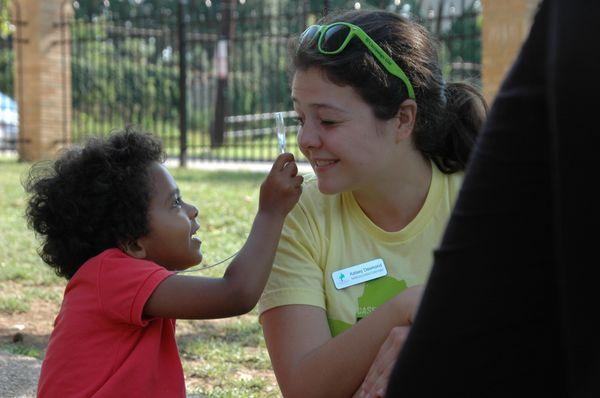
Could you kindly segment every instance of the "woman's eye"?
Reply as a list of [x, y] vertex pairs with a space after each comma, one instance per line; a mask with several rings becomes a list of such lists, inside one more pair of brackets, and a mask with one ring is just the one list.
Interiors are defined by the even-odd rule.
[[296, 121], [298, 125], [303, 126], [304, 124], [303, 119], [299, 117], [296, 117]]
[[336, 121], [328, 120], [321, 120], [321, 124], [328, 126], [334, 125], [338, 123]]

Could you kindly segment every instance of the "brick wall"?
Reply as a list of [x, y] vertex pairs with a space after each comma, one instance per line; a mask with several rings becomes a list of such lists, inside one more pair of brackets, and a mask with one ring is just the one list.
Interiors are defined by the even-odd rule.
[[518, 53], [521, 46], [529, 31], [532, 20], [540, 0], [482, 0], [483, 14], [482, 37], [482, 82], [483, 94], [490, 105], [505, 76]]
[[19, 26], [21, 36], [25, 41], [19, 45], [15, 45], [15, 71], [23, 73], [15, 79], [19, 103], [20, 136], [21, 141], [18, 146], [19, 158], [26, 161], [33, 161], [53, 157], [70, 139], [71, 104], [70, 61], [69, 47], [64, 47], [69, 37], [68, 28], [60, 23], [68, 19], [72, 12], [71, 3], [60, 0], [19, 0], [21, 19], [24, 23]]

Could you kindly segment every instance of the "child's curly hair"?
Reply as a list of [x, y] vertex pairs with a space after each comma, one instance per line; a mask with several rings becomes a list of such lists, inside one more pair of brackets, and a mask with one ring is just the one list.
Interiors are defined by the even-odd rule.
[[26, 214], [29, 226], [39, 235], [43, 237], [43, 243], [39, 253], [43, 260], [56, 270], [57, 274], [70, 279], [85, 261], [109, 248], [119, 247], [148, 233], [148, 211], [152, 186], [148, 174], [150, 163], [162, 162], [164, 158], [161, 142], [150, 134], [138, 132], [128, 127], [123, 131], [110, 135], [107, 139], [97, 138], [90, 139], [84, 147], [69, 150], [54, 162], [42, 162], [33, 166], [24, 184], [25, 190], [30, 194]]

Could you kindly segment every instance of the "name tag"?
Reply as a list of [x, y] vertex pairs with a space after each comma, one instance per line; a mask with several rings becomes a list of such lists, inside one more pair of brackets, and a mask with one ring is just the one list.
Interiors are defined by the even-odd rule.
[[383, 261], [381, 258], [362, 263], [340, 270], [333, 272], [332, 276], [335, 287], [339, 290], [351, 286], [369, 281], [387, 275], [387, 270]]

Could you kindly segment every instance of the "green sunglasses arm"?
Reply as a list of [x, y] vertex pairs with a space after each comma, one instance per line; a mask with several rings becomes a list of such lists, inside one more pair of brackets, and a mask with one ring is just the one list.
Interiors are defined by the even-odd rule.
[[[404, 72], [390, 56], [358, 26], [345, 22], [338, 22], [328, 25], [312, 25], [304, 31], [306, 32], [315, 26], [318, 31], [314, 34], [318, 36], [317, 47], [322, 54], [331, 55], [336, 55], [343, 51], [353, 37], [357, 36], [366, 47], [372, 53], [388, 72], [402, 80], [407, 90], [409, 99], [416, 100], [414, 90], [410, 81]], [[347, 26], [350, 30], [343, 42], [335, 51], [326, 51], [323, 47], [323, 42], [325, 38], [325, 34], [327, 30], [337, 25]]]
[[381, 63], [385, 67], [387, 71], [399, 78], [403, 81], [407, 89], [409, 98], [413, 100], [416, 99], [412, 85], [404, 72], [390, 56], [360, 28], [356, 27], [351, 27], [354, 33]]

